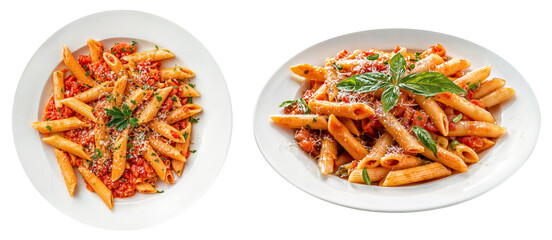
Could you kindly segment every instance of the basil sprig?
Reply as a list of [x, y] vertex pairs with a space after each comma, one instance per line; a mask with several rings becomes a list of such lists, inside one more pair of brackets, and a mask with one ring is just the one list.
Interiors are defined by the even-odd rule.
[[412, 129], [415, 134], [419, 140], [423, 143], [426, 148], [433, 152], [435, 157], [438, 158], [437, 151], [437, 146], [431, 135], [426, 129], [416, 126], [415, 125]]
[[425, 96], [433, 96], [440, 93], [447, 92], [462, 94], [467, 92], [455, 84], [444, 75], [437, 72], [423, 72], [411, 74], [404, 76], [406, 72], [406, 59], [399, 53], [393, 56], [389, 61], [390, 71], [391, 76], [380, 72], [371, 72], [355, 75], [344, 80], [338, 83], [337, 88], [342, 91], [351, 91], [359, 93], [371, 92], [380, 89], [385, 88], [381, 100], [383, 104], [384, 111], [387, 112], [395, 106], [400, 96], [400, 88], [407, 90], [415, 94]]
[[293, 100], [284, 101], [279, 107], [288, 107], [296, 103], [297, 103], [299, 107], [303, 110], [304, 114], [310, 114], [311, 112], [310, 108], [309, 108], [307, 103], [306, 102], [303, 98], [299, 98], [301, 99]]
[[126, 104], [123, 104], [122, 108], [118, 108], [115, 106], [112, 107], [112, 109], [105, 108], [106, 113], [108, 116], [112, 116], [112, 119], [108, 122], [107, 126], [110, 127], [115, 127], [117, 131], [121, 131], [127, 128], [128, 124], [138, 127], [139, 126], [137, 118], [131, 118], [132, 114], [132, 112]]

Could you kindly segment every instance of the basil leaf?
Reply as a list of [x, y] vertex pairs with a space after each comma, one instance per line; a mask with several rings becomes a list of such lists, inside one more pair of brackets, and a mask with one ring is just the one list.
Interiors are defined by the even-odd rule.
[[455, 123], [458, 123], [463, 117], [463, 116], [461, 113], [454, 118], [451, 120]]
[[309, 108], [307, 103], [306, 102], [303, 98], [301, 98], [298, 100], [297, 101], [301, 107], [302, 111], [303, 109], [304, 114], [310, 114], [311, 112], [310, 108]]
[[137, 118], [130, 118], [129, 121], [130, 124], [136, 127], [139, 127], [138, 120]]
[[459, 144], [459, 141], [455, 140], [453, 140], [450, 145], [452, 150], [456, 150], [456, 145]]
[[379, 72], [368, 72], [370, 73], [359, 74], [348, 78], [340, 82], [336, 86], [338, 90], [345, 91], [351, 91], [359, 93], [371, 92], [391, 85], [389, 81], [389, 75]]
[[398, 101], [401, 92], [398, 86], [388, 86], [384, 91], [382, 95], [381, 100], [383, 104], [384, 112], [386, 113], [395, 106]]
[[342, 71], [343, 67], [337, 63], [333, 63], [333, 65], [336, 69], [340, 71], [341, 69]]
[[389, 60], [390, 68], [390, 72], [394, 83], [396, 84], [402, 77], [405, 73], [406, 71], [405, 67], [406, 65], [406, 61], [402, 54], [398, 53], [397, 53]]
[[298, 101], [295, 100], [290, 100], [286, 101], [282, 102], [282, 104], [278, 107], [288, 107], [292, 105]]
[[367, 172], [366, 166], [362, 171], [362, 178], [364, 182], [368, 185], [371, 185], [371, 180]]
[[435, 157], [438, 158], [437, 151], [437, 146], [433, 139], [431, 135], [426, 129], [416, 126], [415, 125], [412, 129], [416, 135], [419, 140], [424, 144], [426, 148], [433, 152]]
[[376, 55], [370, 55], [365, 58], [368, 60], [375, 60], [379, 59], [379, 54], [374, 54]]
[[405, 77], [401, 79], [398, 85], [402, 88], [406, 90], [410, 91], [415, 94], [425, 96], [433, 96], [440, 93], [447, 92], [462, 94], [464, 94], [467, 92], [461, 88], [442, 74], [437, 72], [421, 72], [419, 73], [410, 74]]

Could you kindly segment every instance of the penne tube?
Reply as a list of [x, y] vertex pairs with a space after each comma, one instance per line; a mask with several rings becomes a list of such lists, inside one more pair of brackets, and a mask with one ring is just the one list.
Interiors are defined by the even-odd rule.
[[112, 170], [111, 181], [115, 181], [120, 178], [123, 174], [125, 169], [127, 154], [127, 144], [130, 128], [125, 128], [118, 137], [113, 146], [114, 150], [113, 151], [113, 155]]
[[334, 115], [330, 115], [328, 123], [328, 130], [332, 136], [336, 139], [345, 150], [356, 160], [364, 158], [368, 153], [365, 147], [357, 140], [354, 137], [350, 132]]
[[336, 168], [345, 164], [347, 164], [353, 161], [354, 159], [346, 152], [344, 152], [340, 154], [334, 162], [334, 168]]
[[57, 149], [54, 149], [55, 154], [62, 174], [67, 188], [70, 196], [73, 197], [77, 182], [76, 174], [75, 173], [70, 160], [66, 153], [61, 150]]
[[461, 87], [463, 87], [467, 84], [471, 84], [478, 83], [485, 80], [489, 75], [491, 70], [491, 67], [492, 66], [488, 65], [481, 68], [475, 70], [455, 80], [454, 81], [455, 84]]
[[103, 58], [105, 62], [108, 66], [116, 75], [116, 76], [120, 77], [124, 75], [126, 75], [125, 70], [122, 63], [119, 58], [108, 52], [104, 52], [103, 54]]
[[99, 42], [95, 40], [91, 39], [88, 39], [87, 43], [88, 45], [90, 54], [89, 55], [91, 58], [91, 62], [93, 63], [98, 61], [101, 59], [103, 50], [103, 45]]
[[354, 122], [350, 118], [338, 117], [338, 120], [343, 123], [342, 124], [346, 126], [349, 131], [354, 135], [358, 137], [360, 135], [360, 131], [357, 128]]
[[495, 78], [491, 80], [483, 83], [477, 88], [473, 91], [473, 98], [478, 99], [483, 97], [492, 92], [505, 86], [506, 81], [502, 79], [498, 78]]
[[415, 68], [410, 72], [412, 73], [416, 73], [433, 70], [436, 66], [441, 64], [445, 62], [444, 61], [439, 55], [435, 54], [431, 54], [417, 62]]
[[414, 167], [422, 165], [427, 161], [425, 161], [417, 157], [411, 155], [400, 153], [395, 153], [393, 154], [389, 154], [385, 156], [380, 159], [380, 165], [385, 168], [387, 168], [391, 170], [400, 170]]
[[127, 76], [125, 75], [120, 76], [116, 82], [115, 82], [112, 94], [111, 103], [113, 106], [120, 107], [123, 102], [123, 98], [128, 80]]
[[283, 114], [285, 115], [274, 115], [270, 116], [271, 120], [275, 123], [279, 125], [284, 127], [297, 129], [302, 128], [313, 129], [328, 130], [328, 125], [327, 116], [323, 115], [307, 115], [303, 114], [293, 115]]
[[167, 123], [172, 124], [178, 122], [195, 115], [201, 112], [202, 111], [202, 107], [196, 104], [187, 104], [177, 109], [172, 110], [169, 114], [166, 119]]
[[82, 165], [78, 167], [78, 170], [84, 178], [85, 180], [94, 190], [100, 197], [109, 208], [111, 210], [113, 210], [114, 205], [113, 196], [112, 192], [108, 189], [104, 183], [88, 169]]
[[467, 68], [471, 66], [470, 62], [464, 59], [460, 58], [454, 58], [439, 65], [435, 67], [434, 71], [437, 72], [444, 74], [445, 76], [449, 76], [454, 74], [455, 73]]
[[414, 138], [395, 117], [391, 112], [383, 113], [382, 110], [383, 115], [378, 119], [379, 121], [400, 146], [408, 153], [420, 153], [424, 151], [424, 147], [419, 143]]
[[161, 140], [152, 137], [148, 137], [148, 141], [151, 147], [156, 151], [166, 156], [179, 161], [186, 161], [186, 158], [175, 148]]
[[436, 144], [443, 148], [448, 148], [449, 143], [447, 138], [442, 136], [437, 136], [435, 139]]
[[110, 143], [109, 136], [107, 132], [107, 126], [102, 123], [98, 123], [100, 124], [95, 124], [94, 129], [94, 137], [96, 150], [100, 151], [101, 154], [97, 154], [101, 156], [94, 160], [100, 160], [100, 163], [103, 163], [105, 160], [111, 158], [110, 153], [107, 149], [107, 145]]
[[490, 112], [478, 106], [464, 98], [457, 95], [449, 92], [438, 94], [434, 96], [435, 100], [453, 108], [454, 109], [459, 111], [466, 115], [475, 120], [489, 122], [494, 122], [494, 119]]
[[57, 120], [43, 121], [35, 122], [31, 123], [32, 127], [38, 131], [42, 133], [64, 132], [69, 130], [82, 128], [86, 128], [90, 127], [90, 125], [82, 121], [76, 117], [71, 117], [69, 118], [61, 119]]
[[326, 175], [330, 174], [334, 172], [334, 162], [337, 158], [337, 149], [338, 151], [337, 141], [330, 135], [325, 135], [322, 141], [320, 152], [320, 154], [318, 158], [318, 166], [321, 173], [321, 174]]
[[479, 158], [476, 152], [471, 148], [463, 144], [456, 144], [454, 147], [454, 149], [452, 149], [455, 154], [462, 158], [465, 163], [475, 163], [479, 161]]
[[182, 134], [182, 133], [172, 126], [162, 121], [154, 120], [147, 124], [150, 128], [162, 136], [172, 141], [176, 142], [183, 143], [185, 140]]
[[[181, 132], [185, 139], [185, 143], [177, 143], [175, 144], [175, 148], [184, 156], [186, 156], [188, 151], [189, 146], [191, 139], [192, 124], [188, 122], [186, 122], [186, 126]], [[173, 169], [178, 176], [181, 176], [186, 160], [184, 161], [173, 161], [175, 160], [171, 161], [171, 165]]]
[[148, 183], [137, 183], [135, 187], [138, 192], [143, 193], [157, 193], [158, 191], [155, 187]]
[[66, 46], [64, 44], [63, 49], [63, 60], [65, 64], [74, 77], [75, 76], [79, 82], [86, 86], [93, 87], [97, 85], [97, 84], [89, 75], [88, 77], [86, 73], [84, 70]]
[[167, 174], [166, 177], [164, 181], [165, 182], [168, 184], [173, 184], [175, 182], [174, 177], [174, 176], [173, 172], [169, 170], [168, 172], [167, 170]]
[[316, 90], [311, 99], [311, 101], [314, 100], [321, 100], [326, 101], [329, 99], [328, 92], [328, 84], [324, 83]]
[[93, 107], [92, 107], [81, 101], [73, 97], [69, 98], [67, 98], [61, 101], [64, 105], [78, 113], [96, 123], [97, 123], [97, 120], [93, 113]]
[[58, 135], [55, 135], [41, 139], [45, 142], [55, 147], [84, 159], [87, 160], [91, 160], [90, 156], [83, 150], [83, 146], [70, 140], [65, 138]]
[[188, 84], [183, 84], [185, 85], [180, 85], [178, 88], [177, 94], [176, 95], [181, 98], [192, 97], [199, 97], [200, 95], [200, 93], [193, 87]]
[[349, 118], [355, 120], [360, 120], [374, 115], [374, 111], [371, 107], [366, 104], [362, 103], [341, 103], [326, 101], [312, 100], [307, 104], [313, 113], [328, 115], [332, 114], [336, 116]]
[[[374, 168], [366, 168], [369, 177], [372, 182], [376, 182], [380, 181], [385, 178], [385, 177], [390, 171], [389, 169], [381, 167], [376, 167]], [[362, 183], [365, 184], [365, 183], [362, 177], [362, 173], [363, 169], [356, 169], [350, 173], [348, 180], [350, 182], [358, 183]]]
[[369, 153], [360, 161], [355, 169], [357, 170], [365, 168], [372, 168], [380, 166], [380, 160], [386, 153], [389, 147], [393, 145], [394, 141], [392, 136], [387, 132], [385, 132], [379, 137], [374, 145], [371, 149]]
[[182, 80], [192, 78], [195, 76], [195, 73], [191, 70], [190, 69], [178, 66], [173, 67], [175, 68], [161, 69], [160, 72], [161, 78], [163, 81], [172, 80], [172, 79], [177, 80]]
[[433, 152], [426, 148], [425, 152], [420, 153], [430, 160], [438, 162], [446, 166], [459, 172], [467, 172], [468, 168], [464, 161], [458, 156], [452, 152], [445, 149], [439, 146], [437, 146], [437, 154], [438, 158], [436, 158]]
[[417, 95], [414, 98], [415, 102], [428, 114], [431, 120], [443, 136], [447, 136], [449, 129], [449, 122], [446, 115], [440, 106], [435, 102], [433, 98], [426, 98], [425, 96]]
[[162, 105], [172, 90], [172, 87], [165, 87], [167, 88], [158, 89], [155, 93], [154, 95], [145, 107], [141, 113], [138, 119], [138, 124], [143, 124], [148, 122], [152, 120], [157, 114]]
[[483, 138], [485, 137], [481, 138], [483, 142], [483, 146], [482, 147], [474, 148], [475, 152], [479, 153], [494, 146], [495, 144], [495, 142], [487, 138]]
[[148, 51], [138, 52], [128, 55], [122, 57], [122, 59], [128, 62], [133, 61], [131, 62], [137, 63], [143, 60], [158, 61], [174, 57], [174, 53], [166, 49], [155, 49], [157, 50], [152, 50]]
[[159, 156], [153, 149], [150, 145], [146, 143], [145, 146], [145, 150], [142, 155], [152, 167], [161, 180], [165, 181], [167, 169], [165, 163], [161, 160]]
[[432, 163], [408, 169], [394, 171], [390, 171], [388, 175], [380, 182], [380, 186], [390, 187], [394, 186], [398, 186], [407, 184], [419, 182], [432, 179], [439, 178], [451, 175], [451, 171], [441, 164], [439, 163]]
[[90, 102], [98, 99], [105, 93], [107, 93], [113, 91], [113, 82], [105, 82], [103, 83], [98, 85], [86, 91], [79, 93], [73, 97], [85, 103]]
[[307, 64], [301, 64], [290, 67], [290, 69], [293, 73], [306, 79], [323, 82], [326, 80], [326, 69], [325, 69], [321, 67], [314, 66]]
[[67, 71], [67, 69], [62, 69], [54, 72], [52, 76], [53, 80], [53, 85], [54, 97], [55, 105], [56, 109], [60, 109], [64, 105], [60, 102], [65, 98], [65, 90], [64, 83], [65, 75]]
[[145, 92], [143, 89], [139, 88], [138, 88], [131, 93], [129, 97], [127, 97], [124, 103], [124, 104], [128, 106], [131, 111], [132, 111], [144, 100]]
[[497, 125], [493, 123], [478, 121], [459, 121], [457, 124], [456, 122], [452, 128], [451, 126], [451, 131], [449, 132], [449, 136], [455, 136], [453, 137], [462, 136], [468, 136], [491, 137], [498, 137], [502, 135], [506, 130], [506, 128]]
[[488, 108], [492, 107], [509, 99], [515, 96], [515, 90], [511, 88], [501, 88], [479, 99], [484, 105], [484, 106]]

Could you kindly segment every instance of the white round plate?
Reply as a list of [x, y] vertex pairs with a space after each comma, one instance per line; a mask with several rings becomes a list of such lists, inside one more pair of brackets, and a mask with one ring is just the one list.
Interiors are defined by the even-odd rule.
[[[42, 196], [58, 209], [76, 220], [98, 227], [113, 229], [137, 229], [155, 225], [180, 213], [203, 195], [218, 174], [225, 160], [231, 136], [232, 116], [230, 99], [226, 83], [216, 62], [199, 41], [181, 27], [163, 18], [146, 13], [134, 11], [109, 11], [90, 15], [74, 21], [53, 34], [36, 52], [28, 64], [17, 87], [13, 109], [13, 129], [14, 139], [20, 161], [28, 177]], [[170, 61], [162, 61], [162, 66], [169, 67], [178, 64], [193, 70], [197, 75], [191, 82], [202, 95], [193, 101], [203, 107], [203, 112], [198, 115], [200, 121], [194, 125], [191, 148], [197, 150], [188, 160], [181, 177], [176, 177], [175, 184], [167, 185], [159, 180], [159, 188], [165, 193], [155, 194], [137, 194], [129, 198], [115, 200], [114, 210], [110, 211], [96, 194], [87, 190], [80, 174], [74, 198], [69, 196], [52, 147], [42, 142], [40, 134], [30, 126], [30, 122], [41, 120], [45, 105], [52, 94], [52, 72], [62, 64], [62, 46], [67, 45], [76, 55], [89, 53], [86, 44], [88, 38], [99, 40], [107, 47], [116, 42], [123, 41], [127, 42], [136, 41], [138, 51], [155, 49], [155, 45], [169, 49], [174, 53], [176, 58]]]
[[[452, 36], [434, 32], [409, 29], [383, 29], [359, 32], [341, 36], [319, 43], [298, 54], [282, 65], [267, 83], [259, 97], [254, 116], [254, 131], [258, 147], [270, 165], [285, 179], [302, 190], [318, 198], [337, 204], [353, 208], [373, 211], [394, 212], [420, 211], [448, 206], [473, 198], [498, 185], [520, 168], [530, 155], [536, 143], [540, 125], [540, 116], [537, 101], [529, 85], [515, 68], [500, 57], [485, 48], [468, 41]], [[290, 79], [291, 74], [290, 66], [302, 63], [323, 66], [326, 57], [333, 56], [344, 48], [350, 52], [356, 49], [393, 49], [398, 45], [411, 49], [424, 49], [437, 43], [443, 44], [449, 56], [467, 58], [472, 64], [472, 69], [492, 64], [491, 77], [499, 77], [505, 79], [508, 85], [517, 91], [517, 97], [492, 110], [499, 125], [504, 126], [508, 129], [506, 134], [500, 138], [495, 146], [482, 154], [480, 162], [470, 167], [468, 173], [456, 174], [441, 180], [415, 186], [388, 188], [350, 183], [335, 176], [324, 176], [320, 174], [315, 161], [296, 146], [293, 136], [294, 131], [274, 124], [268, 117], [272, 114], [279, 114], [282, 110], [279, 106], [284, 100], [297, 99], [305, 88]]]

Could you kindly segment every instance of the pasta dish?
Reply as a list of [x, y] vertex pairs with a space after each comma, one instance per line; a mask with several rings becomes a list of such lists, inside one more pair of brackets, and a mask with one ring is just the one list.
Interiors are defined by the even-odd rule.
[[53, 94], [44, 109], [43, 120], [30, 124], [43, 135], [42, 141], [52, 146], [70, 197], [74, 195], [77, 183], [75, 167], [85, 180], [87, 189], [98, 194], [111, 210], [114, 206], [114, 198], [124, 198], [133, 196], [137, 191], [141, 193], [163, 193], [156, 185], [158, 179], [172, 185], [175, 181], [175, 174], [180, 177], [188, 157], [195, 150], [190, 150], [192, 128], [192, 124], [198, 121], [194, 116], [202, 111], [201, 106], [193, 103], [193, 98], [201, 96], [190, 81], [196, 75], [192, 70], [179, 66], [161, 68], [161, 61], [176, 56], [169, 50], [156, 47], [152, 50], [137, 52], [138, 43], [134, 41], [127, 43], [115, 43], [111, 48], [106, 48], [98, 41], [89, 38], [88, 43], [89, 55], [74, 56], [67, 46], [63, 46], [63, 59], [64, 67], [56, 70], [52, 74]]
[[295, 130], [295, 141], [302, 150], [315, 158], [321, 175], [334, 174], [350, 182], [389, 187], [423, 183], [446, 177], [452, 174], [467, 172], [470, 165], [479, 162], [478, 153], [491, 148], [499, 137], [505, 133], [506, 128], [497, 125], [489, 109], [515, 96], [515, 90], [505, 87], [505, 80], [498, 78], [489, 78], [492, 66], [485, 66], [469, 72], [471, 62], [462, 58], [449, 58], [443, 45], [438, 44], [420, 52], [408, 52], [406, 48], [397, 46], [393, 51], [383, 51], [375, 49], [338, 52], [337, 57], [327, 57], [323, 67], [304, 64], [291, 66], [292, 78], [311, 87], [298, 99], [285, 101], [279, 106], [284, 108], [283, 114], [271, 115], [272, 121], [281, 126]]

